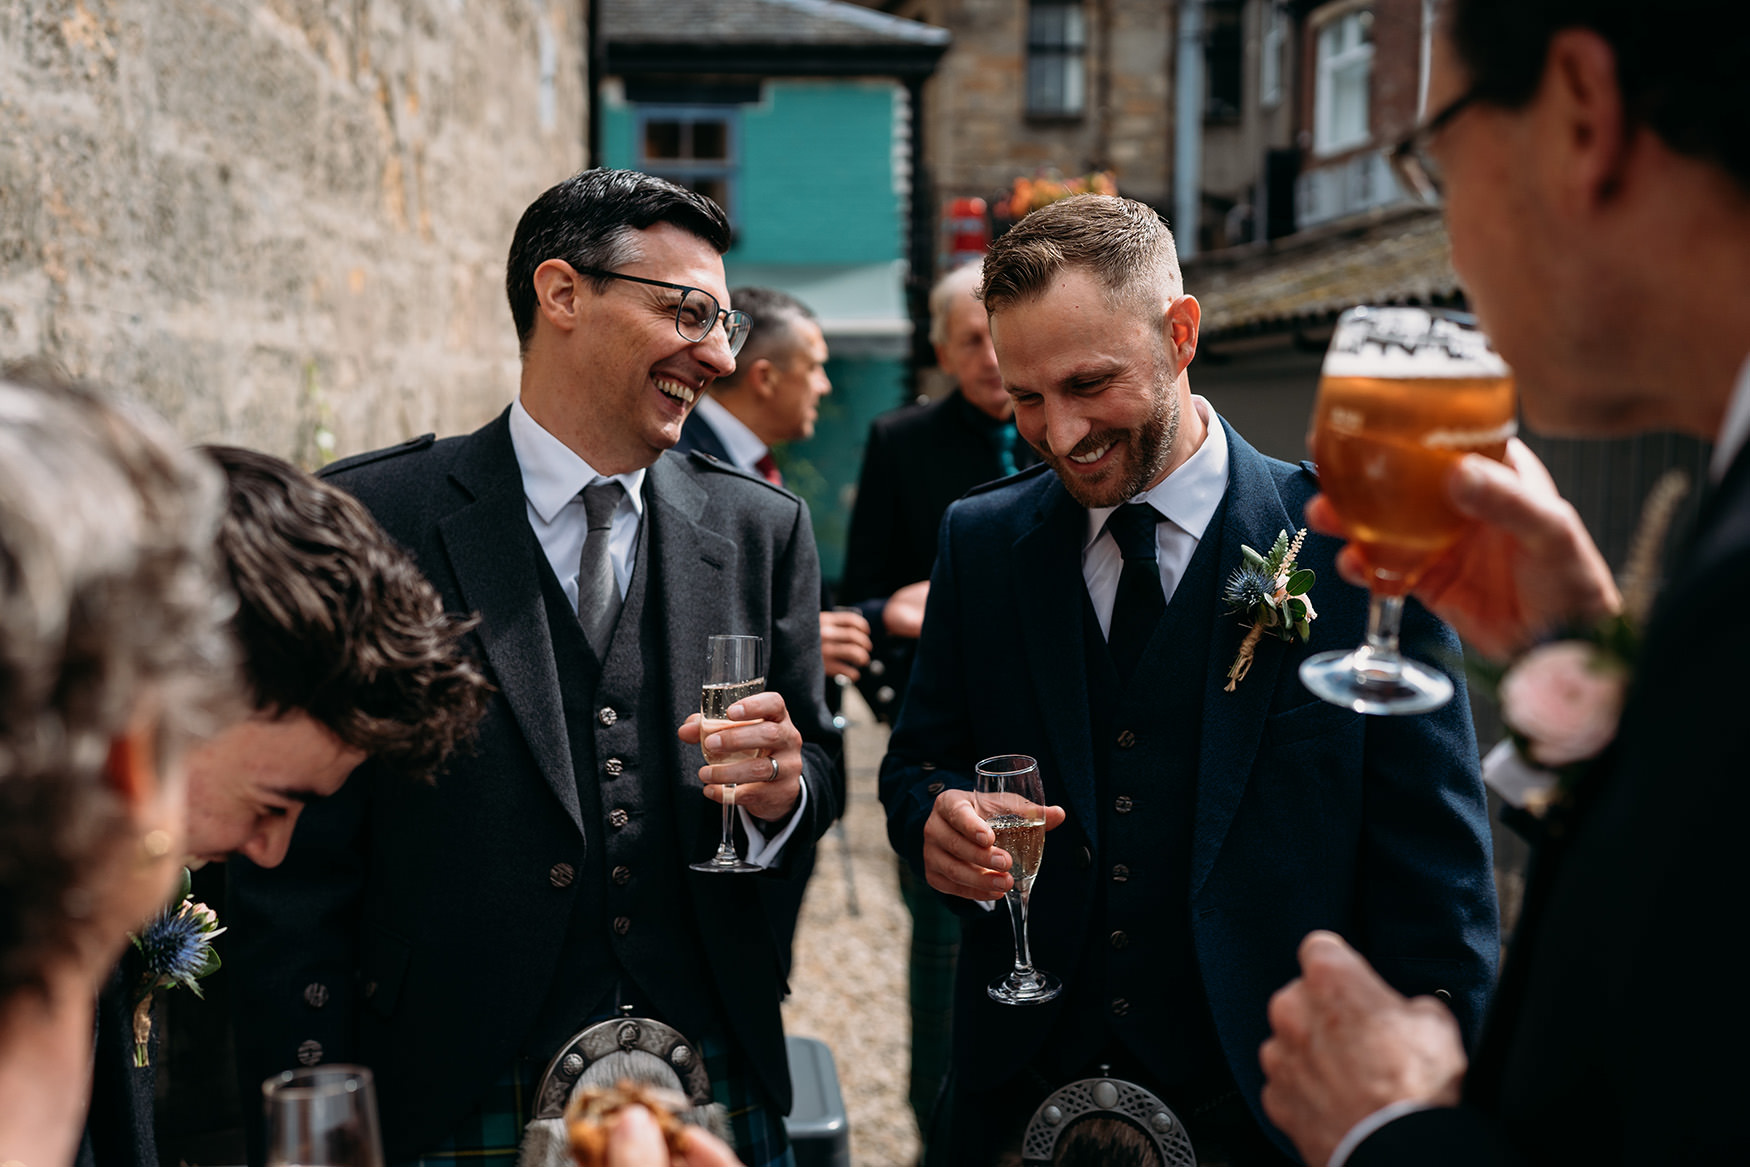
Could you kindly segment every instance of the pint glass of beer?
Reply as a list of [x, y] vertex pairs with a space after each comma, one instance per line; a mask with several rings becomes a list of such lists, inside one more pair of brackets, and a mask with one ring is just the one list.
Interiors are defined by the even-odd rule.
[[1471, 451], [1502, 460], [1516, 428], [1516, 400], [1510, 372], [1471, 316], [1443, 310], [1406, 307], [1359, 307], [1340, 317], [1324, 362], [1309, 442], [1322, 488], [1341, 513], [1370, 572], [1371, 603], [1366, 644], [1352, 651], [1319, 653], [1302, 664], [1301, 679], [1318, 697], [1366, 714], [1422, 713], [1447, 703], [1455, 690], [1446, 675], [1400, 655], [1398, 637], [1404, 597], [1469, 522], [1449, 503], [1445, 479], [1456, 462]]

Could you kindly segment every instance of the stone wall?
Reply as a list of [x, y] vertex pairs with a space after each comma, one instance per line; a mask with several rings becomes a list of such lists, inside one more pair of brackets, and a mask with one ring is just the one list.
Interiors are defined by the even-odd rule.
[[137, 390], [191, 438], [251, 444], [310, 464], [426, 431], [461, 432], [492, 416], [516, 391], [516, 344], [503, 294], [503, 261], [519, 213], [537, 193], [583, 165], [587, 125], [584, 83], [585, 4], [571, 0], [0, 0], [0, 360], [45, 353], [77, 374]]

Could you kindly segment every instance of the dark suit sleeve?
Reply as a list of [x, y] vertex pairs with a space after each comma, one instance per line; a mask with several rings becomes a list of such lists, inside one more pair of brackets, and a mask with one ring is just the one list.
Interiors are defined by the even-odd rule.
[[[841, 601], [855, 605], [867, 601], [882, 601], [900, 586], [913, 581], [894, 583], [888, 576], [899, 537], [898, 472], [884, 426], [878, 422], [870, 426], [854, 507], [848, 531], [844, 572], [839, 591]], [[879, 628], [879, 607], [872, 616], [864, 609], [872, 628]]]
[[1498, 912], [1493, 876], [1491, 836], [1458, 640], [1450, 630], [1413, 601], [1406, 604], [1403, 637], [1406, 653], [1419, 659], [1446, 663], [1457, 693], [1443, 709], [1416, 717], [1368, 716], [1354, 936], [1349, 937], [1388, 982], [1408, 996], [1440, 992], [1458, 1018], [1468, 1049], [1473, 1048], [1493, 985], [1499, 949]]
[[797, 500], [793, 525], [775, 552], [772, 584], [773, 639], [769, 660], [769, 686], [783, 696], [792, 721], [802, 735], [803, 778], [808, 790], [806, 817], [785, 847], [779, 871], [788, 875], [798, 855], [810, 848], [842, 812], [834, 778], [841, 751], [841, 738], [824, 703], [824, 678], [819, 629], [820, 593], [818, 557], [806, 504]]
[[1358, 1145], [1347, 1160], [1346, 1167], [1474, 1167], [1485, 1164], [1495, 1167], [1518, 1167], [1529, 1162], [1509, 1144], [1497, 1123], [1470, 1107], [1437, 1108], [1413, 1113], [1386, 1124]]
[[333, 797], [309, 806], [299, 817], [294, 844], [279, 867], [264, 870], [238, 855], [229, 860], [226, 894], [229, 954], [224, 974], [232, 979], [240, 1095], [248, 1127], [251, 1163], [263, 1161], [260, 1092], [262, 1080], [302, 1064], [355, 1061], [354, 1018], [359, 988], [354, 974], [359, 966], [360, 896], [366, 873], [366, 811], [377, 768], [366, 762]]
[[[970, 679], [961, 634], [973, 614], [962, 610], [964, 601], [957, 587], [952, 537], [959, 504], [950, 507], [942, 525], [919, 649], [907, 697], [881, 767], [879, 790], [887, 814], [889, 839], [894, 848], [922, 878], [923, 829], [938, 795], [945, 789], [973, 789], [974, 758], [969, 734], [970, 714], [966, 699]], [[975, 910], [969, 901], [944, 896], [949, 905]]]

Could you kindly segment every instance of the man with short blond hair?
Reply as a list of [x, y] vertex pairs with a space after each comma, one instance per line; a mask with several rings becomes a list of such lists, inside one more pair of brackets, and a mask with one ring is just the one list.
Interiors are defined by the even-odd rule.
[[[1046, 465], [968, 494], [945, 517], [911, 691], [881, 771], [892, 845], [963, 917], [949, 1100], [931, 1137], [932, 1162], [979, 1166], [1015, 1148], [1032, 1110], [1054, 1089], [1094, 1075], [1134, 1080], [1175, 1110], [1202, 1158], [1242, 1166], [1290, 1163], [1290, 1144], [1261, 1118], [1255, 1049], [1265, 1035], [1264, 1004], [1312, 922], [1354, 937], [1405, 991], [1441, 992], [1467, 1031], [1479, 1025], [1498, 943], [1489, 840], [1473, 732], [1463, 697], [1424, 718], [1368, 718], [1319, 702], [1298, 682], [1298, 664], [1312, 651], [1362, 640], [1367, 599], [1334, 583], [1334, 541], [1308, 537], [1297, 560], [1320, 576], [1310, 645], [1266, 638], [1242, 680], [1227, 686], [1247, 622], [1225, 614], [1222, 585], [1244, 555], [1298, 529], [1315, 484], [1311, 471], [1261, 456], [1188, 387], [1201, 310], [1182, 290], [1169, 231], [1148, 206], [1109, 196], [1079, 196], [1032, 213], [995, 244], [985, 263], [983, 293], [1002, 376], [1020, 431]], [[980, 758], [1013, 752], [1037, 758], [1049, 806], [1047, 859], [1031, 894], [1032, 959], [1064, 981], [1058, 1001], [1022, 1010], [990, 1001], [985, 987], [1013, 967], [1014, 945], [1005, 914], [982, 910], [1011, 888], [1010, 861], [972, 805], [973, 767]], [[1457, 655], [1450, 632], [1416, 609], [1404, 625], [1423, 658]]]

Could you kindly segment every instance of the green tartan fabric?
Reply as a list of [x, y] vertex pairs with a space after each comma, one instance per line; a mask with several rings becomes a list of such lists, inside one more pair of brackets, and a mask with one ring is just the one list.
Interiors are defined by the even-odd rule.
[[[536, 1101], [535, 1090], [545, 1066], [535, 1069], [520, 1061], [488, 1089], [479, 1106], [459, 1123], [453, 1135], [417, 1158], [397, 1167], [515, 1167], [524, 1128], [530, 1119]], [[765, 1101], [764, 1093], [749, 1075], [739, 1072], [724, 1044], [707, 1037], [701, 1043], [706, 1070], [712, 1085], [713, 1100], [727, 1110], [735, 1151], [746, 1167], [795, 1167], [783, 1121]]]

